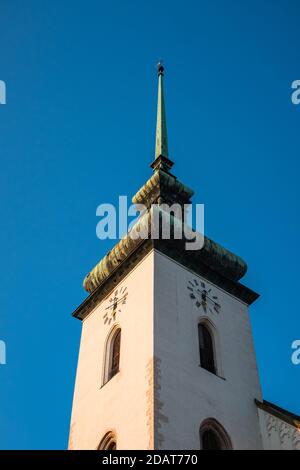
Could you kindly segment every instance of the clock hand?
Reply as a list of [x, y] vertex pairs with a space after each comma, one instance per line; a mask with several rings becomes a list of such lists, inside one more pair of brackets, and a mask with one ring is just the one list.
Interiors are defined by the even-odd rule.
[[107, 310], [112, 308], [116, 308], [117, 305], [121, 302], [125, 300], [127, 296], [127, 295], [126, 293], [123, 297], [117, 300], [111, 299], [111, 305], [110, 305], [105, 309]]
[[214, 300], [208, 296], [207, 295], [208, 300], [209, 300], [214, 304], [219, 306], [219, 304]]
[[116, 303], [118, 304], [124, 300], [126, 299], [127, 295], [126, 293], [124, 296], [119, 299]]
[[205, 293], [202, 291], [201, 292], [198, 288], [198, 291], [201, 295], [204, 294], [206, 298], [212, 302], [213, 303], [217, 305], [219, 305], [215, 300], [210, 297]]

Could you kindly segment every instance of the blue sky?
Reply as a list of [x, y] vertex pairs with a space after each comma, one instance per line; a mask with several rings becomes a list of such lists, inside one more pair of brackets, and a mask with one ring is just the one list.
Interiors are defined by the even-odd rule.
[[113, 244], [96, 239], [96, 207], [103, 202], [116, 203], [119, 194], [132, 196], [151, 175], [149, 164], [153, 161], [157, 83], [155, 65], [161, 56], [166, 66], [165, 78], [170, 157], [176, 162], [174, 173], [195, 191], [194, 202], [204, 203], [206, 210], [206, 234], [245, 259], [250, 269], [242, 281], [262, 295], [251, 308], [251, 319], [264, 398], [300, 415], [299, 392], [300, 367], [291, 364], [291, 342], [300, 338], [299, 317], [299, 141], [300, 107], [291, 104], [291, 82], [300, 78], [299, 35], [300, 8], [298, 1], [212, 1], [76, 1], [0, 0], [0, 78], [7, 84], [7, 104], [0, 106], [1, 170], [0, 174], [1, 220], [0, 243], [2, 271], [0, 293], [1, 308], [0, 337], [7, 345], [7, 365], [0, 367], [0, 448], [41, 449], [66, 448], [81, 325], [71, 314], [86, 296], [82, 286], [83, 277]]

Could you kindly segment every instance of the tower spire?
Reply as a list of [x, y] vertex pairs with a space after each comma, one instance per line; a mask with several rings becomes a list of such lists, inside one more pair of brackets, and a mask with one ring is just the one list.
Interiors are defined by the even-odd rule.
[[164, 68], [161, 62], [157, 63], [158, 79], [158, 92], [157, 113], [156, 134], [155, 155], [155, 159], [151, 166], [155, 170], [159, 169], [163, 169], [167, 171], [173, 166], [173, 162], [169, 161], [168, 148], [168, 138], [167, 133], [166, 114], [165, 110], [164, 89], [163, 81], [164, 73]]
[[156, 139], [155, 158], [163, 156], [168, 158], [168, 142], [167, 131], [166, 118], [164, 96], [164, 88], [163, 83], [164, 69], [163, 65], [159, 62], [157, 66], [158, 74], [158, 93], [157, 114], [156, 135]]

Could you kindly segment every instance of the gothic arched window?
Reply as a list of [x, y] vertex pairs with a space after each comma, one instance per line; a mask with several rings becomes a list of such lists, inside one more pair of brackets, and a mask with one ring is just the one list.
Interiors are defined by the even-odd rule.
[[222, 445], [220, 441], [219, 437], [215, 431], [211, 429], [210, 429], [203, 431], [202, 438], [202, 449], [205, 450], [220, 450], [222, 449]]
[[112, 330], [108, 337], [106, 343], [104, 363], [104, 368], [103, 385], [119, 372], [120, 355], [121, 335], [121, 329], [118, 327]]
[[118, 329], [115, 334], [112, 341], [111, 348], [111, 362], [109, 372], [109, 379], [113, 377], [119, 370], [120, 350], [121, 333], [121, 329]]
[[212, 419], [206, 419], [202, 424], [200, 428], [200, 442], [202, 450], [227, 450], [232, 449], [232, 445], [230, 439], [228, 435], [224, 429], [216, 420]]
[[98, 447], [98, 450], [110, 450], [110, 451], [118, 449], [117, 448], [116, 442], [116, 438], [115, 435], [111, 432], [107, 432], [101, 441]]
[[200, 363], [201, 367], [207, 370], [212, 373], [216, 374], [215, 356], [214, 349], [214, 343], [212, 334], [209, 328], [203, 323], [199, 323], [198, 326], [199, 351], [200, 355]]

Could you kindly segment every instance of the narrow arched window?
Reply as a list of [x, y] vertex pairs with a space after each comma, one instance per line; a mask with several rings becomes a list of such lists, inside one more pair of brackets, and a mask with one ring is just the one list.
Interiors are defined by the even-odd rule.
[[108, 376], [108, 380], [109, 380], [119, 371], [120, 351], [121, 333], [121, 329], [118, 329], [115, 334], [112, 340], [111, 347], [111, 361], [110, 368]]
[[104, 365], [104, 370], [102, 383], [103, 385], [106, 383], [119, 372], [120, 357], [121, 335], [121, 330], [119, 327], [115, 327], [109, 334], [107, 339], [105, 348]]
[[210, 429], [203, 431], [202, 438], [202, 449], [205, 450], [220, 450], [222, 449], [222, 445], [220, 441], [219, 437], [215, 431], [211, 429]]
[[111, 432], [108, 432], [103, 438], [100, 443], [98, 447], [98, 450], [108, 450], [112, 451], [117, 449], [116, 439], [115, 435]]
[[214, 347], [213, 338], [211, 332], [205, 324], [199, 323], [198, 326], [199, 349], [200, 357], [200, 363], [201, 367], [207, 370], [212, 373], [216, 374]]
[[213, 418], [209, 418], [203, 422], [200, 428], [200, 444], [202, 450], [227, 450], [232, 449], [231, 441], [228, 435], [223, 427]]

